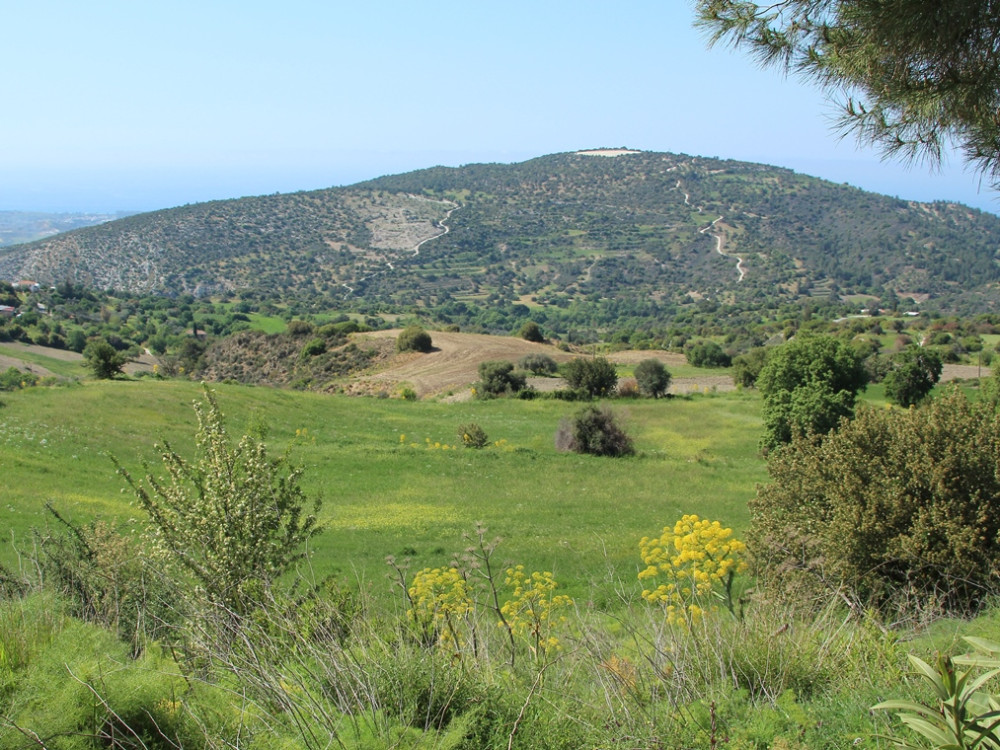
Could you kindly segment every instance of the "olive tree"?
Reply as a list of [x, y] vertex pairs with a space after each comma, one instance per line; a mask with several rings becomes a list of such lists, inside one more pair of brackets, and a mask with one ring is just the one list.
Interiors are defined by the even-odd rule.
[[672, 376], [660, 360], [653, 358], [642, 360], [636, 367], [634, 373], [639, 389], [644, 395], [658, 398], [664, 395], [669, 387]]
[[614, 364], [604, 357], [593, 358], [575, 358], [562, 366], [562, 374], [572, 389], [582, 392], [592, 398], [607, 397], [613, 393], [617, 384], [617, 372]]

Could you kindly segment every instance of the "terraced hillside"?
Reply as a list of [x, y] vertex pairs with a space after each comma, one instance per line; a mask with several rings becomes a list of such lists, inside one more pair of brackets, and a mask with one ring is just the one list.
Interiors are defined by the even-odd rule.
[[705, 300], [755, 306], [770, 300], [869, 294], [885, 299], [896, 296], [967, 311], [986, 308], [998, 298], [1000, 218], [960, 205], [910, 203], [759, 164], [625, 150], [612, 159], [585, 152], [552, 155], [517, 164], [428, 169], [327, 190], [206, 203], [145, 214], [0, 251], [0, 278], [32, 278], [48, 284], [67, 279], [103, 288], [200, 294], [231, 291], [246, 295], [314, 297], [367, 309], [434, 309], [441, 319], [460, 318], [471, 307], [486, 311], [506, 305], [544, 306], [571, 317], [575, 306], [599, 306], [602, 318], [611, 322], [625, 314], [655, 316], [676, 305]]

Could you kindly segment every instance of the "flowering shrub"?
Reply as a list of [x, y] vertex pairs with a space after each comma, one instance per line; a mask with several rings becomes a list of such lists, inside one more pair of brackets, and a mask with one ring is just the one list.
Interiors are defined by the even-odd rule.
[[481, 426], [476, 423], [469, 423], [459, 427], [458, 433], [465, 447], [480, 449], [484, 447], [488, 444], [488, 436]]
[[547, 651], [560, 649], [559, 641], [552, 633], [554, 623], [566, 621], [564, 616], [553, 617], [554, 611], [572, 605], [573, 600], [565, 595], [552, 595], [557, 585], [551, 572], [534, 572], [526, 575], [523, 564], [506, 570], [505, 583], [513, 588], [512, 598], [501, 607], [500, 612], [512, 635], [527, 638], [536, 659], [542, 659]]
[[722, 527], [718, 521], [701, 520], [697, 515], [685, 515], [672, 527], [665, 527], [661, 536], [656, 538], [644, 537], [640, 542], [640, 554], [646, 568], [638, 574], [640, 580], [654, 579], [662, 575], [667, 579], [654, 589], [645, 589], [641, 596], [648, 601], [665, 606], [668, 624], [692, 623], [716, 608], [709, 602], [712, 597], [721, 598], [731, 613], [733, 611], [732, 584], [735, 575], [743, 571], [746, 565], [742, 558], [745, 551], [745, 545], [732, 537], [732, 529]]
[[425, 568], [416, 574], [407, 592], [411, 604], [408, 615], [420, 630], [422, 635], [428, 642], [436, 640], [443, 645], [458, 642], [459, 619], [473, 611], [473, 603], [469, 594], [468, 583], [457, 568], [447, 568]]

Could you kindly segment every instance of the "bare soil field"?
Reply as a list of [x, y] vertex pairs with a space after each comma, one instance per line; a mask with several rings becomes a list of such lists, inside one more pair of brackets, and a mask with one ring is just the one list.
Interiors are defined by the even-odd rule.
[[[380, 390], [392, 391], [403, 386], [413, 388], [419, 397], [442, 395], [454, 400], [471, 398], [470, 386], [478, 380], [478, 366], [482, 361], [505, 360], [516, 362], [527, 354], [546, 354], [561, 363], [585, 354], [566, 352], [554, 346], [530, 342], [514, 337], [432, 331], [433, 351], [426, 354], [407, 353], [395, 355], [376, 372], [357, 377], [350, 390], [361, 392]], [[708, 374], [694, 378], [673, 378], [670, 393], [681, 394], [708, 389], [722, 391], [733, 390], [735, 386], [730, 376]], [[633, 366], [644, 359], [655, 358], [661, 360], [668, 369], [686, 364], [685, 356], [668, 351], [620, 351], [607, 356], [615, 364]], [[395, 340], [400, 330], [388, 330], [355, 335], [353, 339], [360, 347], [366, 341]], [[561, 378], [536, 377], [528, 380], [539, 391], [549, 391], [565, 386]]]
[[[519, 338], [462, 333], [431, 331], [433, 351], [425, 354], [412, 353], [396, 354], [380, 371], [355, 377], [356, 388], [363, 390], [381, 389], [390, 391], [403, 385], [412, 388], [420, 397], [451, 393], [455, 400], [471, 396], [470, 387], [478, 378], [478, 366], [483, 361], [506, 360], [515, 362], [527, 354], [546, 354], [558, 362], [568, 361], [575, 356], [550, 345], [529, 342]], [[352, 340], [360, 346], [366, 341], [395, 340], [400, 331], [396, 329], [354, 335]], [[563, 381], [557, 378], [533, 378], [531, 383], [543, 391], [550, 382], [553, 389]]]

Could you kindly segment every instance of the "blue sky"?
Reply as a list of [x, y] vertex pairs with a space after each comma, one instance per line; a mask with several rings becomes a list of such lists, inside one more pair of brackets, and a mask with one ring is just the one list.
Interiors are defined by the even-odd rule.
[[5, 4], [0, 54], [5, 110], [0, 117], [0, 209], [65, 211], [148, 210], [207, 200], [326, 187], [436, 165], [519, 161], [551, 153], [612, 146], [759, 161], [909, 199], [958, 201], [1000, 212], [999, 197], [953, 158], [942, 172], [882, 162], [877, 154], [840, 139], [830, 126], [835, 110], [818, 91], [772, 70], [761, 71], [746, 57], [721, 46], [709, 51], [687, 0], [596, 2], [415, 3], [394, 0], [340, 1], [175, 0], [169, 3], [37, 0]]

